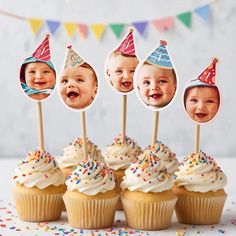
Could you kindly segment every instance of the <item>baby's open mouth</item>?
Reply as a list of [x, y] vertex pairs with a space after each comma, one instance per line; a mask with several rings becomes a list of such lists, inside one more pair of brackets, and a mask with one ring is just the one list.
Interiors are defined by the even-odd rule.
[[35, 84], [41, 86], [47, 83], [45, 82], [35, 82]]
[[132, 82], [124, 81], [126, 82], [123, 82], [121, 83], [123, 87], [128, 88], [131, 86]]
[[195, 115], [200, 118], [203, 118], [208, 115], [204, 113], [196, 113]]
[[68, 98], [72, 100], [77, 98], [79, 95], [79, 93], [72, 91], [68, 93], [67, 96]]
[[151, 98], [156, 99], [160, 98], [162, 95], [162, 94], [155, 93], [155, 94], [150, 95]]

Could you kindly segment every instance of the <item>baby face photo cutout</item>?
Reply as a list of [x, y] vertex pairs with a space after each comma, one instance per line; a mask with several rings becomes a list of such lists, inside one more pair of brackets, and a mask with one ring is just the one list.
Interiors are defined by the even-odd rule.
[[97, 94], [98, 86], [98, 79], [95, 71], [91, 65], [86, 62], [73, 50], [71, 46], [68, 46], [68, 53], [66, 59], [66, 61], [60, 76], [59, 81], [58, 90], [59, 88], [59, 94], [64, 104], [68, 107], [79, 111], [87, 109], [93, 102]]
[[118, 48], [114, 50], [110, 53], [108, 55], [105, 62], [105, 73], [107, 80], [112, 88], [116, 91], [123, 94], [126, 94], [133, 91], [133, 78], [135, 71], [136, 68], [139, 62], [137, 57], [135, 54], [135, 47], [133, 35], [133, 29], [130, 29], [129, 33], [121, 43]]
[[167, 107], [173, 100], [176, 94], [177, 86], [177, 79], [176, 74], [174, 69], [166, 47], [167, 42], [162, 40], [160, 42], [160, 46], [148, 56], [146, 60], [139, 63], [135, 73], [134, 83], [135, 91], [139, 99], [144, 106], [152, 110], [157, 111]]
[[21, 86], [25, 93], [28, 97], [34, 100], [39, 101], [46, 99], [53, 91], [55, 87], [56, 81], [56, 73], [55, 68], [51, 60], [49, 42], [49, 35], [46, 35], [46, 37], [36, 50], [31, 57], [26, 58], [21, 67], [20, 72], [20, 80]]
[[190, 81], [186, 86], [183, 99], [184, 105], [185, 110], [190, 119], [197, 123], [207, 123], [211, 121], [216, 115], [219, 109], [220, 105], [220, 93], [218, 88], [215, 83], [216, 71], [216, 64], [218, 61], [215, 57], [212, 62], [197, 78]]

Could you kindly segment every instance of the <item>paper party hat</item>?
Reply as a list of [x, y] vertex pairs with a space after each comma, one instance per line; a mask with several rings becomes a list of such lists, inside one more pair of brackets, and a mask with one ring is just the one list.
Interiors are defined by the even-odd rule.
[[43, 61], [47, 61], [51, 59], [50, 55], [49, 38], [49, 34], [47, 34], [45, 39], [44, 40], [39, 46], [33, 54], [33, 58], [34, 57], [39, 60]]
[[120, 52], [125, 55], [131, 56], [135, 56], [135, 48], [133, 34], [133, 29], [130, 29], [130, 30], [128, 34], [125, 39], [121, 42], [120, 46], [116, 49], [116, 52]]
[[167, 46], [167, 42], [163, 40], [160, 40], [160, 46], [154, 51], [151, 54], [146, 60], [148, 62], [154, 65], [157, 65], [161, 67], [168, 68], [173, 68], [173, 66], [171, 62], [171, 60], [167, 51], [166, 44]]
[[67, 49], [68, 47], [68, 52], [64, 68], [68, 68], [78, 66], [83, 64], [84, 63], [86, 62], [72, 49], [72, 46], [68, 46]]

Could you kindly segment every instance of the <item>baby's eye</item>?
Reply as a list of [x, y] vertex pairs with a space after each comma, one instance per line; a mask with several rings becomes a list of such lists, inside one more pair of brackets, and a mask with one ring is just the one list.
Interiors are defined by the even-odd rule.
[[205, 102], [210, 103], [216, 103], [212, 100], [208, 100]]
[[47, 74], [52, 72], [50, 70], [46, 70], [42, 72], [45, 73]]
[[193, 102], [196, 103], [197, 101], [197, 99], [193, 98], [189, 100], [191, 101], [189, 102]]
[[122, 74], [122, 70], [119, 69], [114, 72], [119, 75]]
[[134, 74], [135, 72], [134, 68], [133, 70], [130, 71], [130, 73]]
[[143, 83], [143, 85], [147, 86], [150, 85], [150, 81], [146, 80], [144, 80]]
[[31, 74], [35, 74], [37, 72], [34, 70], [30, 70], [29, 73]]
[[76, 82], [81, 83], [82, 83], [86, 80], [80, 78], [76, 80]]
[[162, 78], [159, 82], [159, 84], [163, 84], [167, 83], [167, 80], [163, 79]]
[[63, 84], [67, 84], [68, 83], [68, 79], [64, 79], [60, 82]]

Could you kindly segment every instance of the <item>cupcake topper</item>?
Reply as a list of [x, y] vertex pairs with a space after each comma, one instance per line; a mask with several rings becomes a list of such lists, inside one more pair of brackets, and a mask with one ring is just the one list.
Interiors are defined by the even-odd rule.
[[127, 99], [127, 94], [133, 91], [133, 75], [135, 70], [138, 63], [138, 60], [135, 54], [135, 44], [133, 35], [134, 29], [131, 28], [125, 38], [121, 42], [119, 46], [111, 51], [108, 55], [105, 64], [105, 74], [110, 86], [117, 92], [123, 95], [122, 123], [122, 130], [121, 134], [122, 138], [122, 142], [124, 143], [126, 142], [125, 138], [126, 134], [126, 121]]
[[56, 73], [55, 68], [51, 60], [49, 41], [49, 34], [47, 34], [45, 38], [32, 55], [24, 60], [20, 70], [20, 80], [21, 86], [28, 98], [32, 99], [37, 102], [38, 121], [39, 127], [39, 147], [43, 152], [44, 150], [43, 124], [42, 115], [42, 111], [41, 100], [47, 99], [54, 89], [56, 82]]
[[157, 137], [159, 117], [159, 110], [163, 109], [169, 106], [172, 102], [176, 94], [177, 88], [177, 79], [175, 71], [167, 49], [167, 42], [163, 40], [160, 40], [160, 45], [153, 50], [146, 58], [146, 59], [139, 63], [136, 69], [134, 79], [134, 86], [136, 94], [140, 102], [147, 108], [155, 111], [154, 126], [152, 140], [152, 146], [157, 142]]
[[218, 59], [214, 58], [211, 63], [196, 79], [192, 79], [185, 87], [184, 96], [183, 101], [186, 114], [196, 123], [195, 130], [195, 142], [194, 147], [195, 153], [199, 153], [200, 133], [200, 124], [208, 123], [213, 120], [218, 112], [220, 105], [220, 93], [218, 88], [216, 85], [216, 63], [218, 63]]
[[95, 71], [92, 66], [80, 57], [78, 53], [77, 53], [72, 49], [72, 45], [67, 47], [68, 50], [62, 70], [60, 75], [58, 88], [59, 96], [64, 105], [68, 108], [74, 111], [81, 111], [82, 131], [83, 135], [84, 153], [84, 157], [86, 160], [89, 158], [87, 150], [86, 122], [85, 116], [85, 112], [93, 103], [96, 97], [98, 88], [98, 79]]

